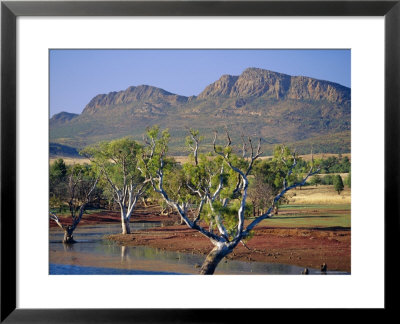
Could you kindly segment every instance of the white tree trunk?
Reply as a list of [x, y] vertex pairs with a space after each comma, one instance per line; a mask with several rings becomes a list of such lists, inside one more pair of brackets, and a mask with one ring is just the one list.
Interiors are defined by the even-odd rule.
[[125, 208], [121, 208], [121, 218], [122, 234], [130, 234], [130, 226], [129, 217], [128, 219], [127, 214]]

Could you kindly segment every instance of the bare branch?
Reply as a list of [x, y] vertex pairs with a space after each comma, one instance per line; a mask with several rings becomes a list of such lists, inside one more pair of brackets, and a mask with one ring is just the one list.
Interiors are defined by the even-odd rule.
[[219, 178], [220, 178], [219, 184], [216, 190], [212, 196], [211, 199], [212, 202], [214, 202], [223, 188], [223, 179], [224, 165], [221, 166], [220, 174]]
[[188, 146], [192, 149], [195, 163], [196, 167], [198, 164], [198, 151], [200, 139], [198, 137], [195, 131], [186, 127], [188, 130], [190, 136], [194, 143], [194, 147], [190, 145]]
[[242, 132], [241, 136], [242, 142], [242, 157], [244, 158], [246, 157], [247, 147], [246, 143], [244, 139], [244, 135]]
[[217, 227], [220, 233], [225, 240], [226, 241], [228, 242], [229, 240], [227, 231], [222, 222], [220, 215], [220, 213], [215, 212], [213, 205], [211, 200], [209, 200], [209, 205], [212, 212], [215, 216], [214, 218], [216, 222]]
[[193, 194], [197, 194], [201, 199], [203, 196], [203, 195], [199, 189], [195, 189], [189, 182], [188, 180], [186, 183], [186, 186], [189, 187], [187, 188], [191, 190]]
[[240, 240], [240, 244], [241, 242], [242, 244], [247, 250], [252, 251], [252, 249], [251, 249], [247, 246], [243, 240]]
[[86, 209], [87, 205], [90, 201], [90, 197], [92, 193], [96, 187], [99, 180], [100, 174], [95, 180], [87, 193], [85, 197], [85, 200], [81, 206], [80, 206], [78, 215], [77, 217], [73, 217], [73, 224], [72, 226], [74, 230], [81, 220]]
[[53, 213], [49, 212], [49, 216], [51, 220], [55, 221], [58, 226], [62, 229], [63, 229], [63, 231], [65, 226], [61, 224], [61, 223], [58, 217]]
[[256, 153], [254, 155], [254, 151], [251, 138], [249, 136], [249, 140], [248, 138], [251, 148], [251, 153], [249, 165], [246, 171], [246, 176], [250, 174], [250, 170], [251, 171], [255, 160], [263, 154], [263, 153], [261, 150], [261, 138], [259, 138], [259, 140]]
[[206, 196], [202, 198], [200, 202], [199, 206], [197, 210], [196, 215], [193, 222], [195, 225], [200, 219], [201, 213], [206, 200]]
[[226, 128], [227, 142], [226, 147], [230, 147], [232, 142], [231, 143], [231, 139], [228, 131]]

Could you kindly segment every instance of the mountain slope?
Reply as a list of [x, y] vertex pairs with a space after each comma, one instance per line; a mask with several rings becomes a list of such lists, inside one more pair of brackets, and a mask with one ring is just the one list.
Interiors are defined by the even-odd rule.
[[65, 124], [67, 122], [79, 116], [80, 115], [72, 113], [66, 112], [61, 112], [59, 113], [54, 115], [50, 120], [50, 126], [53, 126]]
[[[267, 153], [275, 143], [294, 143], [299, 151], [308, 150], [313, 142], [320, 143], [317, 150], [321, 152], [342, 153], [350, 151], [351, 92], [349, 88], [331, 82], [300, 76], [293, 76], [256, 68], [248, 68], [240, 76], [223, 75], [220, 79], [206, 87], [198, 96], [186, 97], [171, 93], [159, 88], [146, 85], [131, 87], [123, 91], [98, 95], [91, 100], [84, 109], [81, 115], [69, 117], [54, 115], [50, 122], [50, 141], [80, 148], [95, 142], [126, 136], [132, 136], [139, 140], [147, 127], [157, 124], [164, 128], [169, 128], [171, 133], [171, 152], [177, 154], [185, 153], [184, 140], [186, 135], [185, 126], [199, 129], [205, 136], [204, 143], [210, 147], [213, 130], [228, 127], [231, 131], [233, 139], [239, 139], [241, 134], [260, 136], [265, 139], [264, 149]], [[326, 139], [326, 145], [321, 145], [321, 138]]]

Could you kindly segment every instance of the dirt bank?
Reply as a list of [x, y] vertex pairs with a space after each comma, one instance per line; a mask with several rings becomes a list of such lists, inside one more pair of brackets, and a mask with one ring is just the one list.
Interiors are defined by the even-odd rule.
[[[170, 216], [160, 214], [160, 207], [156, 206], [150, 206], [146, 208], [141, 206], [137, 208], [131, 218], [131, 223], [140, 222], [157, 222], [174, 223], [178, 221], [178, 216], [174, 214]], [[91, 225], [102, 224], [117, 223], [121, 222], [120, 212], [116, 211], [110, 211], [107, 210], [99, 212], [93, 212], [89, 211], [89, 213], [84, 215], [81, 220], [78, 226], [78, 231], [80, 225]], [[58, 217], [60, 218], [62, 224], [66, 224], [67, 225], [72, 224], [72, 218], [68, 215], [63, 215]], [[55, 222], [50, 220], [50, 227], [56, 227], [58, 226]]]
[[[351, 272], [351, 233], [349, 229], [337, 228], [288, 228], [280, 227], [260, 226], [255, 229], [255, 235], [247, 242], [247, 247], [239, 245], [232, 254], [228, 255], [228, 259], [247, 261], [255, 261], [297, 265], [302, 267], [317, 268], [324, 262], [328, 265], [328, 270]], [[152, 222], [156, 221], [163, 222], [163, 226], [144, 231], [138, 231], [129, 235], [112, 235], [107, 237], [123, 245], [131, 246], [144, 245], [167, 250], [191, 253], [196, 253], [205, 255], [214, 247], [209, 240], [198, 232], [190, 229], [185, 225], [178, 225], [178, 216], [174, 214], [170, 216], [161, 215], [158, 207], [144, 208], [140, 206], [132, 217], [131, 222]], [[120, 217], [118, 212], [105, 211], [84, 216], [80, 225], [94, 225], [100, 223], [111, 223], [120, 222]], [[57, 226], [54, 222], [50, 222], [50, 226]], [[64, 221], [69, 222], [68, 216]]]
[[[312, 268], [319, 268], [322, 263], [326, 262], [329, 270], [344, 271], [350, 272], [350, 231], [338, 230], [304, 229], [271, 228], [267, 227], [259, 227], [254, 236], [245, 246], [240, 245], [226, 258], [236, 260], [265, 262], [289, 264]], [[182, 225], [176, 225], [137, 232], [129, 235], [116, 234], [107, 236], [123, 245], [131, 246], [138, 245], [145, 245], [167, 250], [191, 253], [207, 254], [213, 246], [207, 238], [197, 232]]]

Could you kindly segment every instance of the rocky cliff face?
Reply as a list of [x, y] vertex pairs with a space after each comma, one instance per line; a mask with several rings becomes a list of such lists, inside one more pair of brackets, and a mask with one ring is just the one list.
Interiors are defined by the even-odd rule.
[[262, 96], [280, 99], [285, 98], [299, 100], [326, 100], [330, 102], [342, 102], [350, 100], [350, 89], [334, 83], [301, 76], [292, 76], [284, 74], [256, 68], [248, 68], [239, 76], [224, 75], [220, 79], [206, 87], [204, 91], [198, 95], [198, 99], [206, 99], [212, 97], [222, 96], [235, 97], [258, 97]]
[[235, 76], [227, 75], [222, 75], [220, 79], [206, 87], [199, 95], [197, 98], [201, 99], [205, 99], [209, 97], [224, 96], [230, 96], [232, 92], [232, 89], [239, 77]]
[[159, 88], [146, 85], [141, 85], [136, 87], [132, 86], [123, 91], [115, 92], [111, 92], [107, 94], [99, 94], [92, 99], [83, 110], [83, 114], [92, 114], [104, 107], [119, 105], [124, 105], [136, 102], [157, 103], [165, 103], [166, 105], [170, 105], [188, 102], [188, 97], [176, 95]]
[[351, 100], [351, 93], [349, 88], [331, 82], [318, 80], [301, 76], [296, 77], [291, 77], [291, 84], [287, 94], [288, 98], [293, 99], [322, 100], [326, 100], [330, 102], [334, 102], [341, 103], [346, 102]]

